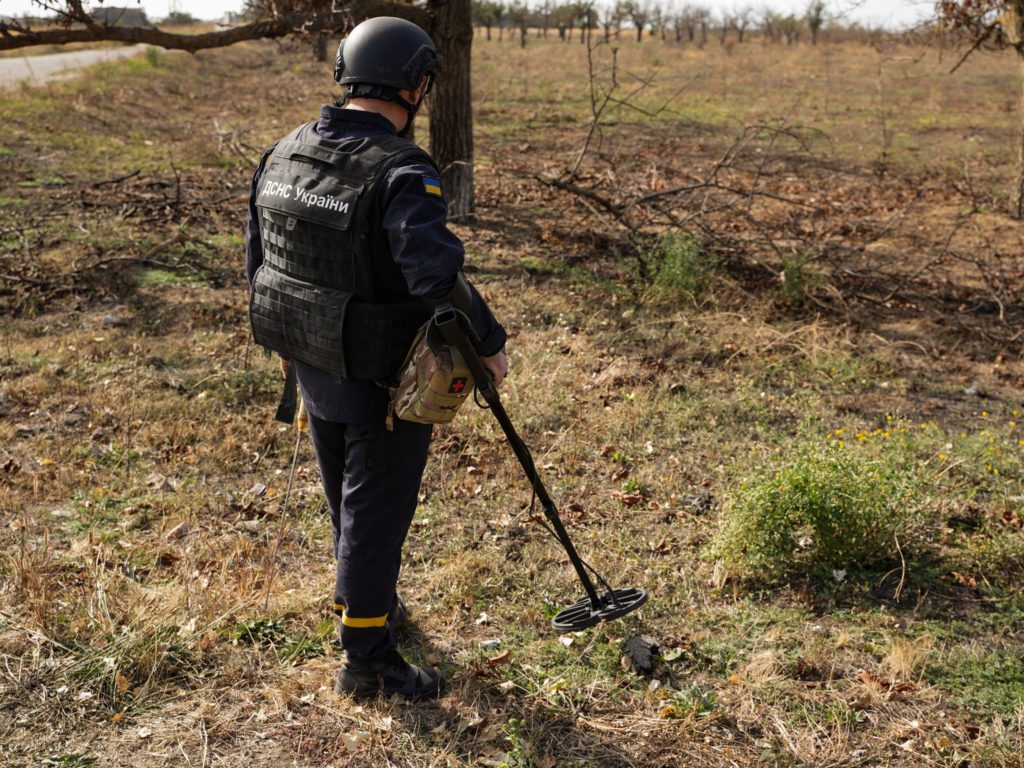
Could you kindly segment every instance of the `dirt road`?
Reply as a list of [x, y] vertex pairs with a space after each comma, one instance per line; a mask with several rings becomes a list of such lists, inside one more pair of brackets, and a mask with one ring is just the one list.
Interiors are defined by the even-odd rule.
[[72, 75], [79, 69], [95, 64], [140, 54], [146, 49], [145, 44], [126, 47], [90, 50], [84, 50], [15, 58], [0, 58], [0, 89], [13, 86], [22, 81], [38, 84], [53, 79], [68, 77]]

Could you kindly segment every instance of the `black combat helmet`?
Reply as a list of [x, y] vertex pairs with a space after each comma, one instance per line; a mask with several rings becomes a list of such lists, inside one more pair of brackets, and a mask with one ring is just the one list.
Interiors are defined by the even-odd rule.
[[[403, 107], [408, 113], [407, 123], [398, 133], [403, 136], [407, 134], [423, 98], [431, 89], [434, 79], [442, 69], [440, 56], [429, 35], [417, 25], [403, 19], [392, 17], [375, 17], [358, 24], [339, 45], [335, 61], [334, 80], [346, 87], [348, 98], [372, 98], [392, 101]], [[414, 104], [401, 97], [400, 90], [416, 90], [425, 75], [428, 79], [427, 85], [419, 100]]]
[[356, 85], [379, 86], [388, 89], [415, 89], [426, 75], [431, 82], [441, 72], [441, 60], [436, 48], [428, 34], [414, 23], [396, 17], [375, 17], [358, 24], [339, 45], [335, 65], [334, 78], [339, 84], [352, 87]]

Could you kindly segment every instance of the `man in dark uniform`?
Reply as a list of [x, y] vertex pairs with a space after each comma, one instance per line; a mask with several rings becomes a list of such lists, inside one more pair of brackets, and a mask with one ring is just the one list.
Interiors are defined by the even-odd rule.
[[334, 599], [346, 658], [335, 688], [357, 696], [397, 693], [411, 699], [437, 695], [445, 682], [439, 672], [407, 663], [396, 649], [395, 624], [405, 610], [396, 593], [402, 546], [412, 520], [433, 427], [399, 420], [386, 428], [387, 390], [382, 386], [394, 378], [419, 326], [429, 318], [436, 303], [460, 300], [480, 340], [475, 345], [496, 384], [506, 375], [505, 334], [478, 293], [461, 275], [464, 247], [446, 225], [447, 210], [438, 170], [428, 155], [404, 138], [442, 63], [429, 36], [414, 23], [382, 16], [359, 24], [339, 46], [334, 77], [346, 90], [342, 106], [322, 106], [319, 120], [298, 128], [264, 153], [252, 182], [246, 247], [251, 321], [256, 342], [281, 354], [283, 374], [295, 375], [309, 414], [309, 425], [332, 521], [337, 572]]

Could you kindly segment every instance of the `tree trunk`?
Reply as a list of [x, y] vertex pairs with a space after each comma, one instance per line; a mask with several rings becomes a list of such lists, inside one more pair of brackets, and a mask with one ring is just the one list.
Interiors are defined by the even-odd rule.
[[454, 217], [468, 216], [474, 210], [472, 109], [471, 102], [471, 51], [473, 36], [470, 0], [431, 0], [429, 7], [435, 15], [432, 37], [445, 63], [444, 71], [436, 85], [430, 112], [430, 147], [431, 153], [441, 172], [450, 214]]
[[328, 60], [327, 53], [327, 34], [323, 32], [317, 33], [314, 39], [314, 57], [317, 62], [325, 62]]
[[1017, 220], [1024, 219], [1024, 51], [1019, 46], [1017, 50], [1018, 60], [1021, 67], [1021, 98], [1018, 117], [1019, 123], [1017, 178], [1014, 192], [1013, 209], [1012, 213]]

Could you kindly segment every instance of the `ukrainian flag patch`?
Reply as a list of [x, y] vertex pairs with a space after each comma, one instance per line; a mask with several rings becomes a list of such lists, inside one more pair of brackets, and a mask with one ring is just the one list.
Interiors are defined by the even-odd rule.
[[427, 194], [438, 196], [442, 196], [441, 182], [439, 178], [424, 176], [423, 179], [424, 187]]

